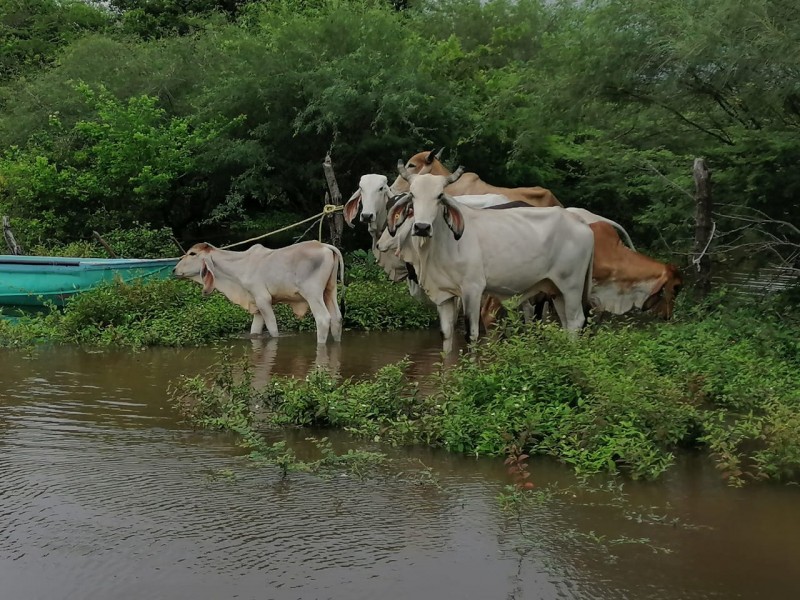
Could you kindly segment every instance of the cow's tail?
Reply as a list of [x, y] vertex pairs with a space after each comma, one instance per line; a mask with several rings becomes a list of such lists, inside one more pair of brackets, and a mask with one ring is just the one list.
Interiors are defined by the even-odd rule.
[[591, 308], [591, 301], [593, 265], [594, 257], [594, 245], [592, 245], [592, 251], [586, 274], [585, 275], [585, 281], [583, 291], [582, 303], [585, 317], [589, 316]]
[[631, 249], [635, 251], [635, 247], [629, 235], [622, 225], [610, 219], [603, 217], [598, 217], [598, 219], [611, 225], [621, 233], [626, 243]]
[[[338, 279], [342, 286], [342, 292], [338, 299], [338, 305], [343, 318], [344, 317], [346, 304], [345, 302], [346, 290], [344, 278], [344, 260], [341, 251], [335, 246], [329, 244], [325, 244], [334, 254], [336, 262], [335, 268], [338, 269]], [[334, 274], [334, 286], [336, 279], [336, 274]]]

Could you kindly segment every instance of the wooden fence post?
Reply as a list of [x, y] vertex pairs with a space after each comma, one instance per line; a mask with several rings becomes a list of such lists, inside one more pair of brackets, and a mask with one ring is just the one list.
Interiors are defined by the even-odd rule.
[[693, 174], [695, 185], [695, 228], [692, 263], [696, 268], [698, 273], [697, 282], [697, 287], [701, 297], [705, 297], [711, 289], [711, 261], [708, 253], [708, 249], [713, 237], [715, 226], [712, 219], [712, 196], [711, 173], [704, 159], [695, 158], [693, 168]]
[[10, 220], [8, 216], [2, 216], [2, 227], [5, 240], [11, 254], [16, 255], [23, 255], [23, 249], [16, 241], [10, 224]]
[[[323, 168], [325, 175], [329, 192], [326, 196], [325, 202], [339, 206], [342, 204], [342, 197], [334, 172], [330, 155], [328, 152], [323, 163]], [[331, 242], [335, 247], [341, 247], [342, 236], [344, 227], [344, 222], [341, 210], [328, 217]]]

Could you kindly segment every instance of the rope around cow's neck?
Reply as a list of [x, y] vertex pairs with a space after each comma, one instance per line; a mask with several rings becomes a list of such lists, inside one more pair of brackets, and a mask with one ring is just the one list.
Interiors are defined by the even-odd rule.
[[340, 205], [325, 204], [323, 211], [313, 216], [295, 223], [265, 234], [221, 247], [220, 249], [228, 249], [245, 244], [263, 239], [269, 236], [286, 231], [300, 225], [319, 219], [319, 241], [322, 242], [322, 227], [325, 216], [331, 215], [339, 211], [343, 210], [344, 206]]

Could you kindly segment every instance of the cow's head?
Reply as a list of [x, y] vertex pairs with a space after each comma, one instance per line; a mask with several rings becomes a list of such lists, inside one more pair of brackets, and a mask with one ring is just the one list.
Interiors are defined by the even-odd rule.
[[361, 205], [362, 210], [360, 220], [366, 224], [371, 233], [378, 233], [385, 227], [388, 201], [393, 194], [390, 190], [386, 176], [375, 174], [370, 174], [360, 177], [359, 187], [346, 203], [344, 207], [344, 219], [351, 227]]
[[408, 194], [394, 205], [388, 215], [388, 226], [390, 234], [394, 235], [395, 229], [409, 217], [409, 210], [413, 210], [414, 218], [413, 235], [425, 238], [433, 235], [435, 228], [435, 224], [440, 214], [453, 233], [456, 240], [460, 239], [464, 228], [463, 216], [456, 201], [443, 191], [446, 187], [457, 180], [465, 170], [460, 166], [453, 174], [446, 176], [427, 174], [418, 175], [410, 173], [401, 160], [397, 165], [401, 176], [409, 182], [410, 190]]
[[214, 289], [214, 270], [212, 254], [216, 248], [208, 243], [198, 243], [191, 247], [187, 252], [179, 261], [173, 270], [173, 274], [177, 277], [191, 279], [200, 283], [203, 285], [203, 294], [210, 294]]
[[682, 277], [678, 268], [673, 264], [666, 265], [663, 273], [654, 285], [649, 296], [642, 305], [642, 311], [652, 310], [656, 314], [665, 319], [671, 319], [673, 315], [674, 311], [675, 300], [683, 285]]
[[[418, 175], [431, 173], [438, 175], [446, 175], [447, 171], [440, 161], [444, 150], [444, 146], [436, 152], [432, 151], [425, 151], [417, 153], [405, 162], [404, 166], [408, 173], [412, 175]], [[406, 179], [399, 175], [391, 186], [396, 193], [405, 192], [409, 191], [409, 185]]]

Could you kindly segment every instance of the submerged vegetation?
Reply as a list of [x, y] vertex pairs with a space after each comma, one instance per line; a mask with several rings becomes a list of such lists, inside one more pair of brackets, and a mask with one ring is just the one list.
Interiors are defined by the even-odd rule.
[[[623, 473], [634, 478], [655, 479], [668, 470], [680, 449], [706, 451], [725, 479], [735, 486], [753, 480], [800, 481], [800, 385], [797, 323], [789, 324], [779, 314], [741, 309], [708, 314], [702, 319], [645, 327], [599, 328], [575, 341], [553, 326], [527, 328], [511, 323], [515, 335], [488, 340], [437, 375], [433, 391], [425, 395], [407, 373], [408, 361], [387, 366], [368, 379], [338, 381], [321, 369], [303, 379], [274, 378], [263, 390], [250, 390], [250, 405], [258, 404], [265, 413], [252, 417], [263, 424], [342, 428], [365, 439], [395, 443], [420, 443], [478, 455], [502, 456], [511, 444], [521, 444], [526, 452], [552, 456], [572, 466], [578, 474]], [[198, 378], [185, 381], [187, 393], [203, 413], [231, 395], [230, 389]]]

